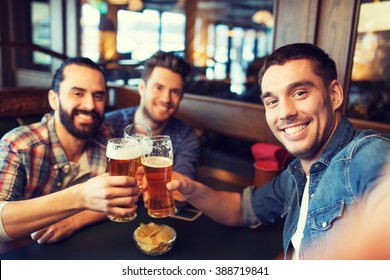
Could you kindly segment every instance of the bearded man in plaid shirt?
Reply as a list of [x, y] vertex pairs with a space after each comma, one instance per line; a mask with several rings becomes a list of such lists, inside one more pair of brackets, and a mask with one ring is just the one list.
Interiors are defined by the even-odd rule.
[[107, 213], [121, 215], [126, 215], [135, 211], [134, 203], [138, 200], [138, 188], [135, 178], [124, 176], [109, 176], [106, 172], [105, 144], [111, 136], [111, 129], [103, 125], [106, 94], [106, 80], [102, 69], [88, 58], [78, 57], [66, 60], [55, 74], [48, 96], [54, 114], [46, 114], [40, 122], [26, 126], [19, 127], [4, 135], [0, 142], [0, 155], [2, 159], [0, 163], [0, 241], [4, 242], [30, 235], [39, 243], [52, 243], [68, 237], [78, 230], [92, 223], [105, 219]]

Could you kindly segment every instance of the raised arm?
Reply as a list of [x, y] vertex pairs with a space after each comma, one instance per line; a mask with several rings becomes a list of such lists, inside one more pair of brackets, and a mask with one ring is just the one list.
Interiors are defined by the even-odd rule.
[[244, 226], [243, 217], [241, 211], [241, 194], [233, 192], [217, 191], [205, 185], [180, 174], [174, 172], [172, 181], [167, 184], [167, 188], [172, 191], [174, 191], [174, 196], [177, 201], [186, 201], [200, 210], [212, 219], [220, 223], [231, 226]]
[[1, 215], [1, 220], [5, 231], [9, 238], [13, 239], [17, 239], [30, 234], [78, 213], [87, 209], [100, 212], [123, 215], [129, 214], [134, 211], [134, 207], [127, 207], [127, 205], [134, 204], [138, 201], [138, 187], [135, 179], [127, 176], [108, 176], [108, 174], [104, 174], [93, 178], [85, 182], [55, 193], [32, 199], [19, 201], [12, 201], [4, 205]]

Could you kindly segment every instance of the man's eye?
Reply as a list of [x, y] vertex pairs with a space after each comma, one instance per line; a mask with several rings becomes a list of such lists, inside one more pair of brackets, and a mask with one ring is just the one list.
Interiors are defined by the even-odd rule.
[[275, 107], [277, 103], [277, 99], [270, 99], [268, 100], [264, 100], [264, 103], [266, 107], [271, 107], [269, 108]]
[[102, 94], [95, 94], [94, 97], [95, 100], [98, 101], [103, 101], [104, 99], [104, 95]]
[[303, 96], [308, 93], [306, 92], [308, 91], [301, 90], [296, 92], [295, 91], [294, 96], [301, 97], [299, 96]]
[[172, 90], [171, 93], [173, 93], [175, 95], [180, 96], [182, 93], [182, 91], [177, 89], [178, 90]]

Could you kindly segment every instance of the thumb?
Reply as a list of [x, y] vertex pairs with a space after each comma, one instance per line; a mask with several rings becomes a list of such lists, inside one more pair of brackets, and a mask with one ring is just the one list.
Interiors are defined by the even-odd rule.
[[166, 186], [168, 190], [172, 191], [176, 190], [180, 190], [181, 189], [181, 185], [179, 180], [173, 180], [169, 182], [168, 182]]

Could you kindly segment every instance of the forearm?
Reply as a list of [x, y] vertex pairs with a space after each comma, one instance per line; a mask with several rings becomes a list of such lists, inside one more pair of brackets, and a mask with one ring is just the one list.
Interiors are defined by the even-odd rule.
[[241, 197], [240, 193], [232, 192], [216, 191], [198, 182], [192, 182], [196, 184], [194, 193], [189, 197], [187, 201], [200, 210], [212, 219], [220, 223], [231, 226], [244, 226], [243, 217], [241, 211]]
[[74, 226], [74, 231], [77, 231], [89, 225], [93, 224], [97, 222], [102, 221], [107, 219], [107, 215], [105, 213], [101, 212], [97, 212], [89, 210], [85, 210], [67, 218], [72, 225]]
[[57, 222], [84, 210], [76, 194], [77, 190], [74, 188], [70, 188], [59, 192], [37, 198], [27, 200], [11, 202], [4, 206], [1, 217], [4, 228], [9, 237], [16, 239], [30, 234], [35, 231]]

